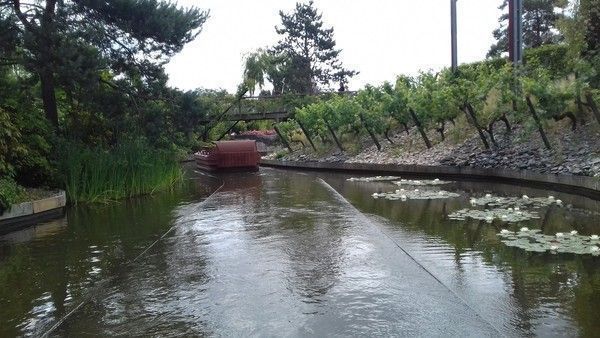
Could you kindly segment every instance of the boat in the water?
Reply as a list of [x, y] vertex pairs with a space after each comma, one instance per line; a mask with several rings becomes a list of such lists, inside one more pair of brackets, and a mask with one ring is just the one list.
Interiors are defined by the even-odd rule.
[[252, 140], [239, 140], [235, 141], [217, 141], [213, 147], [206, 147], [194, 154], [194, 156], [198, 169], [212, 172], [221, 171], [258, 171], [259, 165], [260, 155], [257, 148], [256, 141]]

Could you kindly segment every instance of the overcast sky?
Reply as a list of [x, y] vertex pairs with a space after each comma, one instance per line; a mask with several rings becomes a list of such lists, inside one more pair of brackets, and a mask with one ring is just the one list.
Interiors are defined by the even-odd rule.
[[[367, 83], [375, 84], [394, 79], [397, 74], [415, 74], [420, 69], [440, 69], [450, 64], [450, 0], [314, 0], [315, 5], [323, 14], [323, 20], [326, 26], [333, 26], [338, 48], [342, 49], [341, 59], [346, 67], [360, 71], [359, 75], [350, 81], [350, 89], [357, 89]], [[185, 90], [199, 88], [222, 88], [233, 92], [241, 80], [244, 55], [258, 48], [274, 44], [278, 39], [274, 26], [280, 24], [278, 10], [291, 11], [294, 7], [296, 0], [176, 0], [181, 6], [194, 6], [210, 10], [210, 16], [199, 36], [174, 57], [166, 68], [170, 78], [170, 85]], [[458, 0], [459, 63], [470, 62], [483, 59], [493, 41], [492, 32], [498, 25], [498, 19], [501, 13], [497, 8], [503, 0]]]

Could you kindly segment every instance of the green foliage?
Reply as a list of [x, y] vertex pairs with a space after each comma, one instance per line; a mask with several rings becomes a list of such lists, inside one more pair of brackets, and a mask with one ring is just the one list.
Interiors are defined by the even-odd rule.
[[0, 177], [0, 216], [5, 212], [3, 211], [9, 210], [10, 206], [20, 200], [24, 194], [24, 189], [19, 186], [14, 180], [8, 177]]
[[563, 44], [558, 44], [554, 45], [546, 45], [536, 48], [526, 49], [524, 52], [524, 62], [526, 69], [533, 70], [541, 68], [546, 69], [553, 78], [559, 78], [564, 77], [571, 73], [573, 69], [570, 64], [572, 60], [569, 54], [570, 47]]
[[339, 57], [341, 51], [337, 49], [333, 34], [333, 28], [325, 28], [322, 20], [322, 16], [311, 1], [307, 3], [297, 3], [294, 11], [290, 13], [279, 12], [282, 25], [275, 28], [281, 39], [277, 44], [267, 50], [259, 50], [246, 58], [244, 76], [244, 81], [252, 94], [257, 86], [261, 89], [267, 80], [273, 85], [273, 94], [293, 93], [300, 94], [306, 94], [318, 92], [322, 87], [329, 88], [335, 84], [339, 84], [341, 91], [345, 90], [349, 78], [357, 74], [357, 72], [343, 67]]
[[91, 148], [73, 143], [66, 143], [61, 145], [60, 162], [59, 168], [62, 182], [67, 193], [68, 198], [72, 203], [85, 202], [106, 202], [146, 194], [151, 194], [156, 191], [170, 188], [182, 178], [182, 173], [178, 161], [173, 154], [163, 150], [157, 150], [140, 141], [130, 141], [108, 150], [100, 148]]

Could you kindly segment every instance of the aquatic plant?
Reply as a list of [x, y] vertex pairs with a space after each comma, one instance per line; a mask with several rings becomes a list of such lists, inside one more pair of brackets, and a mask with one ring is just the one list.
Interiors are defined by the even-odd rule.
[[553, 196], [543, 197], [537, 197], [533, 198], [526, 195], [519, 197], [504, 197], [494, 196], [490, 194], [487, 194], [483, 197], [469, 199], [472, 206], [482, 206], [502, 208], [520, 208], [524, 207], [539, 208], [554, 205], [563, 206], [561, 199], [557, 199]]
[[371, 195], [376, 199], [380, 198], [384, 198], [390, 200], [400, 200], [404, 201], [409, 200], [440, 199], [452, 198], [460, 196], [458, 193], [450, 192], [442, 190], [435, 191], [429, 190], [421, 190], [417, 189], [411, 190], [400, 189], [393, 192], [383, 193], [375, 193]]
[[501, 242], [510, 247], [516, 247], [531, 252], [536, 252], [567, 253], [580, 255], [589, 254], [595, 256], [600, 256], [600, 237], [597, 235], [586, 236], [580, 235], [574, 230], [568, 233], [563, 233], [559, 232], [554, 235], [545, 235], [539, 230], [531, 230], [527, 228], [521, 228], [519, 231], [515, 232], [504, 229], [500, 231], [497, 235], [502, 238]]
[[402, 179], [399, 181], [394, 181], [393, 183], [399, 186], [430, 186], [443, 185], [451, 183], [453, 182], [448, 181], [443, 181], [436, 178], [437, 179], [429, 180], [412, 180]]
[[358, 178], [354, 177], [347, 179], [347, 181], [360, 182], [377, 182], [390, 181], [397, 180], [401, 177], [391, 176], [378, 176], [374, 177], [362, 177]]
[[83, 146], [70, 144], [64, 146], [63, 151], [60, 155], [60, 168], [61, 176], [69, 201], [73, 203], [84, 202], [104, 202], [141, 195], [148, 194], [171, 187], [182, 178], [182, 171], [174, 155], [165, 151], [156, 150], [141, 142], [128, 142], [110, 150], [88, 148]]
[[468, 218], [487, 221], [488, 223], [492, 223], [496, 218], [506, 222], [518, 222], [532, 219], [539, 218], [538, 214], [534, 212], [522, 211], [517, 208], [516, 210], [511, 208], [507, 209], [501, 208], [497, 208], [486, 210], [470, 209], [461, 209], [449, 215], [449, 219], [456, 220], [465, 220]]

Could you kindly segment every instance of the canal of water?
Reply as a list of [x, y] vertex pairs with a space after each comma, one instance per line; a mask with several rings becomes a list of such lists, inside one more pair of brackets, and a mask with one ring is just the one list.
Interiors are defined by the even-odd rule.
[[447, 214], [469, 206], [470, 197], [490, 193], [507, 196], [548, 196], [547, 191], [507, 185], [455, 182], [443, 188], [461, 194], [453, 199], [393, 201], [373, 198], [372, 193], [396, 190], [390, 182], [350, 182], [347, 175], [261, 169], [258, 173], [230, 174], [214, 178], [195, 176], [173, 191], [114, 204], [69, 208], [66, 218], [0, 237], [0, 336], [42, 335], [52, 328], [51, 336], [121, 335], [130, 336], [307, 336], [387, 335], [418, 336], [592, 336], [600, 332], [600, 258], [587, 255], [531, 253], [503, 244], [497, 234], [502, 228], [517, 229], [523, 225], [551, 234], [576, 230], [583, 235], [600, 234], [600, 202], [567, 194], [551, 193], [564, 201], [565, 207], [551, 206], [538, 210], [542, 218], [509, 225], [475, 220], [459, 221], [448, 219]]

